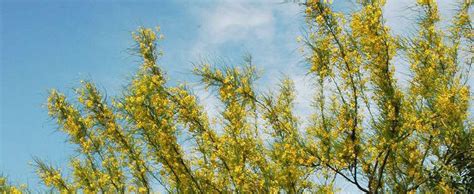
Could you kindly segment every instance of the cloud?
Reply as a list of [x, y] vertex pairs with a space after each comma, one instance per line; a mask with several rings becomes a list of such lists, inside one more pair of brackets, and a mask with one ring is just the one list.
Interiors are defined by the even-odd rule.
[[252, 47], [258, 45], [272, 44], [272, 42], [279, 33], [277, 25], [291, 20], [293, 18], [281, 18], [280, 15], [285, 14], [289, 14], [297, 12], [296, 6], [292, 4], [281, 4], [276, 0], [272, 1], [262, 1], [258, 2], [250, 1], [219, 1], [208, 7], [202, 7], [196, 10], [196, 16], [200, 23], [199, 29], [197, 32], [197, 39], [191, 53], [197, 56], [212, 53], [221, 54], [218, 50], [231, 46], [235, 46]]
[[265, 7], [260, 4], [256, 4], [240, 1], [220, 1], [211, 7], [206, 9], [201, 10], [197, 17], [199, 17], [202, 22], [198, 31], [198, 38], [192, 50], [193, 54], [203, 55], [221, 48], [230, 42], [232, 43], [245, 42], [251, 37], [252, 39], [265, 40], [271, 40], [274, 34], [274, 20], [271, 9]]
[[212, 37], [212, 42], [217, 43], [224, 43], [227, 41], [232, 41], [245, 39], [245, 38], [254, 36], [258, 38], [267, 39], [271, 39], [273, 35], [273, 19], [271, 10], [267, 9], [259, 9], [261, 6], [253, 6], [246, 4], [233, 2], [231, 3], [220, 3], [212, 12], [204, 14], [206, 20], [203, 26], [208, 36]]

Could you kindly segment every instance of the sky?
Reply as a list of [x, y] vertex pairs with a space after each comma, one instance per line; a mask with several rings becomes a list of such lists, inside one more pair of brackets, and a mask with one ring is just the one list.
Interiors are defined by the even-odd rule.
[[[48, 117], [45, 104], [49, 89], [56, 88], [73, 99], [73, 88], [79, 86], [79, 80], [91, 80], [110, 96], [118, 94], [139, 66], [139, 59], [131, 55], [128, 50], [133, 44], [131, 32], [139, 26], [150, 27], [160, 26], [166, 39], [159, 43], [165, 54], [159, 61], [171, 84], [183, 82], [196, 83], [196, 78], [191, 73], [194, 63], [207, 59], [214, 61], [222, 59], [229, 65], [240, 65], [244, 55], [251, 54], [258, 69], [264, 70], [259, 84], [266, 86], [274, 86], [282, 76], [287, 75], [295, 80], [298, 94], [297, 107], [299, 113], [304, 114], [309, 112], [304, 106], [311, 101], [312, 92], [310, 79], [306, 75], [307, 66], [299, 50], [300, 45], [296, 41], [296, 37], [302, 34], [305, 28], [302, 8], [294, 3], [281, 3], [285, 0], [266, 0], [257, 2], [248, 0], [234, 1], [203, 0], [199, 1], [151, 1], [145, 0], [133, 1], [99, 1], [57, 0], [45, 1], [1, 0], [0, 9], [0, 108], [0, 172], [9, 177], [12, 182], [25, 183], [35, 189], [40, 188], [38, 179], [31, 164], [32, 158], [37, 157], [50, 161], [55, 165], [65, 168], [75, 148], [66, 143], [66, 136], [58, 131], [54, 120]], [[388, 1], [386, 9], [388, 24], [392, 26], [395, 32], [405, 30], [411, 26], [406, 24], [406, 6], [414, 2], [407, 0]], [[211, 114], [215, 100], [210, 93], [195, 87], [198, 95]], [[351, 5], [334, 0], [334, 6], [347, 10]], [[447, 1], [440, 1], [440, 7], [451, 4]], [[442, 14], [449, 14], [449, 10]]]

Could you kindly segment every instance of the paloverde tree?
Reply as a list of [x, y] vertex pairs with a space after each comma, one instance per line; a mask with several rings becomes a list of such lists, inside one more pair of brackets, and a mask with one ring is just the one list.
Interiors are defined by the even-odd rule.
[[[306, 57], [316, 84], [314, 91], [313, 115], [303, 117], [311, 119], [307, 127], [294, 112], [295, 87], [291, 79], [283, 79], [277, 92], [257, 92], [253, 83], [259, 77], [249, 57], [242, 66], [215, 67], [206, 63], [196, 65], [194, 72], [206, 88], [214, 91], [222, 109], [218, 116], [211, 119], [190, 88], [184, 85], [171, 87], [156, 60], [162, 55], [156, 43], [161, 37], [158, 30], [139, 28], [133, 35], [143, 65], [120, 96], [108, 99], [90, 82], [85, 82], [76, 90], [79, 104], [73, 103], [62, 94], [52, 89], [48, 102], [49, 114], [57, 120], [60, 130], [67, 134], [70, 143], [77, 145], [77, 152], [70, 161], [71, 170], [67, 174], [40, 160], [36, 160], [38, 174], [46, 186], [61, 192], [132, 192], [147, 193], [157, 191], [176, 193], [246, 193], [250, 192], [269, 193], [333, 192], [342, 184], [351, 184], [361, 191], [369, 193], [431, 191], [438, 192], [473, 192], [473, 153], [472, 124], [468, 114], [471, 96], [466, 82], [469, 78], [468, 70], [472, 62], [473, 34], [470, 16], [471, 1], [459, 2], [459, 7], [448, 28], [440, 29], [438, 8], [434, 0], [419, 0], [416, 5], [418, 20], [417, 34], [407, 37], [393, 36], [382, 15], [385, 0], [359, 0], [357, 9], [349, 13], [335, 12], [328, 3], [314, 0], [304, 2], [308, 32], [302, 40], [308, 53]], [[403, 68], [411, 75], [406, 85], [402, 85], [394, 72]], [[405, 61], [410, 67], [401, 67]]]

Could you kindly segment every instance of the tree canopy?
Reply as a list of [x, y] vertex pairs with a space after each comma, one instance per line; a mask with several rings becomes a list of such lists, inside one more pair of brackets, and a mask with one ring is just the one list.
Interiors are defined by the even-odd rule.
[[[210, 117], [190, 86], [183, 84], [173, 87], [157, 62], [162, 54], [157, 43], [162, 39], [159, 29], [139, 28], [132, 36], [136, 43], [135, 49], [141, 58], [141, 67], [119, 96], [107, 97], [92, 82], [84, 81], [76, 91], [77, 103], [56, 90], [52, 90], [47, 102], [49, 115], [56, 120], [60, 130], [67, 134], [69, 143], [76, 145], [77, 153], [71, 157], [69, 171], [59, 169], [39, 159], [35, 159], [37, 173], [46, 186], [60, 192], [130, 192], [147, 193], [159, 191], [174, 193], [245, 193], [249, 192], [270, 193], [337, 192], [337, 185], [350, 184], [361, 191], [369, 193], [392, 192], [399, 193], [423, 191], [442, 192], [473, 192], [474, 179], [472, 120], [468, 113], [472, 98], [468, 82], [473, 56], [473, 33], [471, 19], [471, 1], [459, 2], [456, 13], [447, 27], [441, 29], [437, 3], [433, 0], [418, 0], [414, 8], [417, 13], [417, 32], [407, 37], [397, 36], [391, 32], [383, 16], [384, 0], [359, 0], [357, 8], [350, 12], [335, 11], [330, 4], [316, 0], [309, 0], [303, 3], [307, 32], [300, 40], [307, 53], [304, 57], [309, 65], [308, 74], [314, 78], [314, 103], [306, 105], [314, 110], [312, 115], [296, 115], [295, 110], [295, 84], [290, 78], [283, 78], [276, 91], [262, 92], [255, 89], [255, 82], [260, 76], [250, 57], [243, 60], [242, 65], [215, 66], [207, 62], [195, 65], [194, 72], [206, 89], [214, 91], [222, 109], [216, 117]], [[402, 84], [395, 72], [401, 68], [410, 73], [406, 85]], [[0, 185], [2, 190], [11, 191], [15, 188], [6, 184], [4, 178]], [[309, 119], [307, 125], [302, 124], [302, 119]], [[402, 61], [410, 65], [403, 68]]]

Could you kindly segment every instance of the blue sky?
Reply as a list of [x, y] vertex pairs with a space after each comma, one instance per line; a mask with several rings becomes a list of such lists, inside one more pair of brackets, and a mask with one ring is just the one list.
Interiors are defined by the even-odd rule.
[[[268, 0], [257, 3], [250, 1], [183, 1], [124, 1], [24, 1], [2, 0], [0, 6], [0, 67], [1, 77], [0, 114], [0, 171], [9, 176], [13, 182], [27, 183], [34, 188], [38, 187], [38, 180], [33, 169], [29, 164], [34, 156], [51, 161], [56, 165], [66, 168], [68, 159], [74, 148], [66, 143], [66, 138], [62, 133], [58, 132], [54, 121], [50, 119], [44, 106], [49, 89], [56, 88], [73, 98], [73, 89], [83, 79], [92, 80], [109, 95], [117, 94], [139, 65], [138, 58], [130, 55], [127, 50], [133, 44], [130, 34], [139, 26], [152, 27], [160, 25], [166, 39], [160, 44], [165, 53], [159, 63], [166, 72], [172, 84], [181, 81], [193, 82], [197, 80], [190, 73], [193, 62], [197, 62], [204, 58], [213, 59], [221, 57], [238, 65], [242, 56], [247, 53], [252, 54], [258, 68], [263, 69], [263, 77], [260, 83], [267, 85], [275, 84], [284, 73], [295, 79], [297, 85], [299, 105], [309, 103], [311, 94], [310, 84], [305, 76], [305, 65], [299, 52], [296, 38], [305, 26], [301, 8], [294, 4], [281, 4], [282, 0]], [[395, 31], [403, 29], [407, 26], [400, 16], [408, 0], [403, 0], [387, 4], [389, 23]], [[211, 112], [214, 99], [206, 91], [198, 91], [198, 94]], [[308, 112], [299, 107], [301, 113]], [[445, 5], [449, 1], [439, 1]]]

